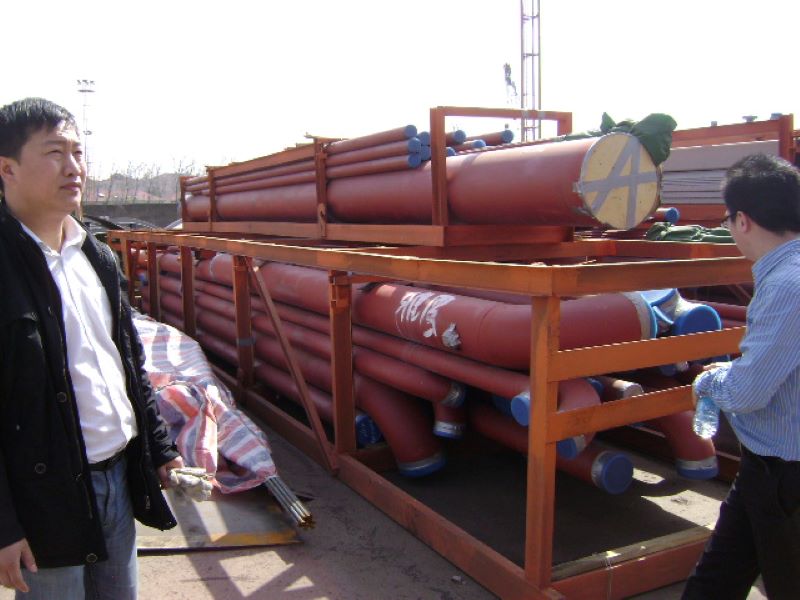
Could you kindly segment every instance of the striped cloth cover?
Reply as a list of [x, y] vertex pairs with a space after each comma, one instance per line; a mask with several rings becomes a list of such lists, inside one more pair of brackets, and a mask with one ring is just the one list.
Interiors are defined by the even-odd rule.
[[134, 323], [144, 347], [146, 358], [145, 368], [155, 392], [161, 414], [167, 423], [172, 437], [187, 465], [199, 467], [214, 475], [214, 484], [224, 493], [243, 491], [263, 484], [267, 478], [277, 474], [266, 435], [247, 416], [237, 409], [229, 389], [216, 378], [199, 344], [186, 334], [171, 326], [135, 312]]

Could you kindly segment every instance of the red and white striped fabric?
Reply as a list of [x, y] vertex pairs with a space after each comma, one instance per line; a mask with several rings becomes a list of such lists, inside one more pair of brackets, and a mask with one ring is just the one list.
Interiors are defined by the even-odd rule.
[[267, 478], [277, 474], [266, 435], [247, 416], [237, 409], [229, 389], [216, 378], [199, 344], [192, 338], [175, 328], [135, 312], [134, 323], [142, 340], [146, 357], [145, 368], [155, 392], [161, 414], [169, 426], [170, 433], [187, 465], [201, 467], [214, 476], [214, 484], [224, 493], [243, 491], [261, 485]]

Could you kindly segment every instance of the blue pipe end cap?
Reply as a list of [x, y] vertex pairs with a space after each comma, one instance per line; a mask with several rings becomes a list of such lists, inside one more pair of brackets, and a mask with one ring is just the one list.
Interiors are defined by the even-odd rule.
[[595, 460], [592, 470], [592, 479], [599, 488], [610, 494], [620, 494], [626, 491], [629, 487], [633, 478], [633, 464], [630, 458], [626, 455], [622, 453], [606, 451], [600, 454]]
[[719, 472], [718, 462], [715, 455], [710, 461], [706, 460], [699, 464], [695, 461], [686, 461], [676, 460], [676, 472], [682, 477], [693, 480], [707, 480], [715, 478]]
[[422, 160], [420, 154], [416, 153], [414, 154], [409, 154], [407, 160], [408, 166], [411, 168], [415, 168], [421, 166]]
[[418, 137], [413, 137], [407, 140], [407, 151], [410, 153], [419, 153], [423, 145]]
[[678, 208], [674, 207], [670, 207], [665, 210], [664, 216], [664, 220], [669, 223], [673, 224], [677, 223], [680, 219], [680, 212]]
[[472, 141], [471, 145], [472, 149], [478, 149], [487, 147], [487, 145], [485, 141], [481, 139], [477, 139]]
[[528, 426], [530, 421], [530, 397], [528, 393], [522, 393], [514, 397], [511, 401], [510, 406], [512, 416], [518, 424], [525, 426]]
[[434, 435], [441, 438], [454, 439], [463, 439], [466, 427], [464, 423], [459, 423], [440, 421], [435, 421], [433, 430]]
[[356, 415], [355, 422], [356, 440], [359, 446], [366, 447], [380, 442], [384, 439], [382, 433], [372, 418], [362, 412], [361, 414]]
[[451, 146], [447, 146], [446, 149], [446, 156], [451, 157], [449, 156], [454, 156], [457, 154], [456, 150], [452, 147]]
[[425, 131], [421, 131], [423, 132], [418, 132], [416, 137], [418, 138], [422, 145], [430, 145], [431, 141], [431, 137], [429, 132]]
[[398, 469], [401, 475], [408, 477], [417, 478], [429, 475], [442, 469], [446, 463], [446, 459], [442, 453], [438, 453], [430, 457], [413, 463], [402, 463], [398, 462]]
[[679, 335], [710, 331], [717, 331], [721, 329], [722, 325], [720, 317], [715, 309], [707, 305], [700, 304], [682, 314], [675, 319], [671, 328], [672, 335]]
[[450, 134], [454, 144], [461, 144], [465, 142], [467, 137], [466, 132], [459, 129], [454, 131]]
[[492, 402], [496, 409], [503, 414], [509, 417], [513, 417], [511, 406], [511, 401], [507, 398], [492, 394]]
[[431, 159], [431, 147], [428, 145], [422, 145], [419, 152], [422, 162], [427, 161]]
[[501, 141], [504, 143], [510, 143], [514, 138], [514, 133], [512, 130], [508, 129], [504, 129], [501, 133]]
[[602, 383], [597, 379], [593, 377], [587, 377], [586, 380], [592, 387], [598, 395], [602, 397], [604, 391], [604, 387]]
[[584, 435], [579, 435], [574, 437], [558, 441], [556, 444], [556, 449], [559, 456], [566, 459], [574, 459], [586, 448], [586, 441]]
[[403, 135], [407, 138], [412, 138], [417, 136], [417, 127], [413, 125], [406, 125], [403, 129]]

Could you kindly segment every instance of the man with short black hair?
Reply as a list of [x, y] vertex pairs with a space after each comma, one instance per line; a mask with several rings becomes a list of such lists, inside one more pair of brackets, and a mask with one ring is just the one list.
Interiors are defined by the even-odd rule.
[[134, 518], [164, 530], [176, 523], [160, 489], [168, 484], [168, 469], [183, 465], [161, 419], [143, 367], [144, 360], [114, 254], [91, 236], [70, 214], [79, 207], [86, 174], [80, 138], [74, 117], [62, 107], [40, 98], [28, 98], [0, 108], [0, 326], [0, 585], [14, 589], [28, 600], [135, 600], [137, 593], [136, 551]]
[[721, 508], [718, 522], [701, 559], [687, 582], [683, 599], [745, 599], [757, 577], [761, 574], [769, 599], [795, 599], [800, 597], [800, 172], [788, 162], [776, 157], [759, 154], [746, 157], [728, 169], [723, 194], [727, 212], [724, 222], [743, 255], [753, 261], [754, 294], [747, 311], [747, 329], [740, 346], [741, 356], [732, 362], [710, 364], [693, 382], [694, 397], [708, 397], [724, 412], [741, 443], [740, 470]]

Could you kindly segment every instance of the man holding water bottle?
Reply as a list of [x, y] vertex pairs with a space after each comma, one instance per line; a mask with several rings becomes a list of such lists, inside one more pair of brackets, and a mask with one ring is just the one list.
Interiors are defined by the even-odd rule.
[[693, 383], [694, 398], [710, 399], [724, 412], [742, 446], [740, 470], [721, 508], [718, 522], [701, 558], [686, 585], [682, 598], [746, 598], [756, 578], [761, 574], [769, 599], [800, 598], [800, 172], [787, 161], [758, 153], [741, 159], [728, 170], [723, 192], [727, 213], [722, 225], [728, 227], [740, 251], [753, 262], [754, 295], [747, 311], [747, 329], [740, 346], [741, 356], [732, 362], [709, 364]]

